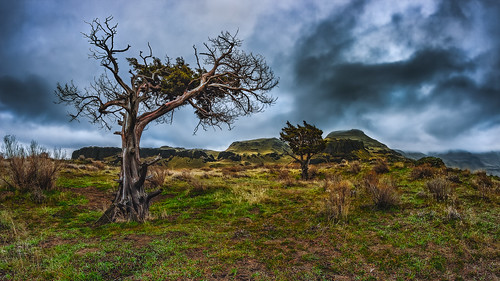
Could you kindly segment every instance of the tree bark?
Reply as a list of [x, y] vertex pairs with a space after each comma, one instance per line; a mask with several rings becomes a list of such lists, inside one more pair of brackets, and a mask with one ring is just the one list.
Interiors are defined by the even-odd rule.
[[305, 160], [301, 162], [301, 169], [302, 171], [301, 176], [303, 180], [307, 180], [309, 179], [308, 168], [310, 160]]
[[119, 189], [111, 205], [96, 223], [100, 225], [112, 222], [126, 222], [130, 221], [143, 222], [149, 217], [149, 208], [152, 199], [161, 193], [161, 190], [147, 194], [144, 188], [148, 167], [151, 164], [146, 162], [142, 163], [140, 157], [140, 138], [142, 134], [142, 126], [138, 126], [136, 119], [136, 114], [125, 114], [126, 120], [122, 125], [122, 159], [119, 183]]

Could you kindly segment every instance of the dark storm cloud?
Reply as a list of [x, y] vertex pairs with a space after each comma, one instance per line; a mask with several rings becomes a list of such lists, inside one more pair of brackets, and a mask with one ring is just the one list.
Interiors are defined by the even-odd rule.
[[[404, 112], [422, 112], [433, 108], [442, 111], [423, 126], [427, 133], [442, 139], [457, 135], [478, 126], [488, 127], [500, 125], [500, 89], [499, 85], [500, 59], [500, 42], [497, 38], [500, 14], [500, 3], [488, 1], [442, 1], [431, 15], [426, 15], [417, 7], [410, 7], [402, 12], [393, 14], [389, 22], [379, 26], [363, 27], [360, 19], [369, 4], [365, 1], [355, 1], [340, 10], [334, 11], [332, 15], [319, 24], [300, 40], [293, 55], [294, 88], [289, 89], [297, 96], [295, 112], [297, 120], [305, 119], [324, 127], [355, 120], [366, 127], [373, 126], [364, 117], [370, 114], [399, 111]], [[388, 50], [392, 45], [404, 50], [410, 55], [401, 55], [394, 61]], [[352, 57], [361, 49], [365, 51], [361, 59]], [[478, 29], [487, 34], [477, 34]], [[372, 39], [368, 43], [364, 37]]]
[[25, 1], [18, 0], [20, 1], [4, 1], [1, 5], [2, 9], [0, 9], [0, 27], [1, 25], [0, 34], [1, 38], [7, 38], [19, 31], [23, 24], [26, 15], [24, 11]]
[[33, 75], [23, 79], [19, 79], [8, 76], [0, 76], [0, 112], [6, 112], [21, 119], [33, 121], [38, 123], [45, 122], [67, 122], [68, 118], [61, 106], [54, 104], [54, 100], [55, 96], [52, 87], [39, 77]]

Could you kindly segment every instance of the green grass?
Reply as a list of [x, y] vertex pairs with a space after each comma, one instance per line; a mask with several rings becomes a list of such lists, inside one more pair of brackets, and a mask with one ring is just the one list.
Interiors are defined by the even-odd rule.
[[[0, 280], [276, 280], [436, 280], [493, 280], [500, 277], [500, 215], [498, 187], [486, 198], [481, 197], [471, 184], [475, 174], [460, 173], [461, 184], [455, 186], [453, 198], [445, 202], [436, 202], [425, 189], [426, 179], [410, 180], [412, 167], [405, 163], [394, 163], [386, 177], [392, 177], [398, 186], [399, 204], [386, 209], [376, 209], [360, 184], [373, 167], [368, 163], [362, 163], [361, 173], [354, 174], [346, 167], [331, 164], [317, 168], [317, 178], [308, 182], [298, 181], [300, 171], [291, 167], [289, 173], [280, 173], [281, 166], [247, 167], [176, 170], [167, 179], [162, 195], [151, 206], [152, 219], [144, 223], [116, 223], [97, 227], [93, 225], [103, 211], [98, 203], [107, 204], [115, 185], [116, 168], [88, 169], [69, 167], [59, 177], [57, 190], [48, 192], [46, 200], [40, 204], [32, 203], [27, 195], [11, 193], [0, 200]], [[329, 221], [324, 217], [325, 179], [340, 177], [353, 183], [355, 191], [347, 219], [335, 222]], [[450, 219], [448, 212], [452, 204], [462, 219]]]

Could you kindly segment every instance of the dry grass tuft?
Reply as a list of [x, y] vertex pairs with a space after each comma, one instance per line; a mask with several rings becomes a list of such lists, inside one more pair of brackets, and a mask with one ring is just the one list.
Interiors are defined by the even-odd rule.
[[475, 172], [476, 176], [472, 183], [473, 187], [478, 191], [480, 197], [484, 199], [489, 198], [489, 197], [495, 190], [496, 185], [490, 177], [483, 171], [479, 171], [481, 172]]
[[389, 172], [389, 168], [387, 163], [386, 161], [382, 159], [378, 159], [373, 168], [373, 171], [378, 174], [382, 174], [387, 173]]
[[434, 198], [438, 201], [444, 201], [450, 198], [452, 194], [452, 187], [449, 181], [442, 177], [439, 177], [428, 181], [426, 185], [428, 190]]
[[344, 180], [334, 182], [330, 182], [325, 179], [325, 190], [327, 194], [327, 197], [324, 202], [324, 212], [326, 216], [329, 221], [338, 222], [342, 220], [346, 220], [348, 216], [349, 212], [351, 208], [352, 184], [350, 181]]
[[353, 174], [358, 174], [361, 170], [361, 165], [359, 161], [354, 161], [349, 164], [349, 172]]
[[383, 209], [399, 204], [399, 195], [397, 191], [397, 187], [395, 183], [392, 179], [388, 178], [379, 178], [375, 173], [369, 173], [365, 178], [364, 185], [367, 193], [376, 207]]
[[153, 166], [149, 168], [148, 188], [153, 188], [161, 186], [163, 186], [167, 177], [168, 176], [172, 174], [165, 168], [163, 167]]
[[27, 230], [26, 225], [15, 220], [11, 211], [7, 210], [0, 210], [0, 240], [2, 244], [18, 240], [23, 238], [27, 236]]

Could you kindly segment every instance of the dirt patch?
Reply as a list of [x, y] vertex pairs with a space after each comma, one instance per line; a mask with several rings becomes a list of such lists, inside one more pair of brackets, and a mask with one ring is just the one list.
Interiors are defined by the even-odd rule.
[[75, 240], [67, 239], [63, 239], [56, 237], [52, 237], [54, 238], [49, 238], [42, 241], [40, 241], [38, 246], [42, 248], [51, 248], [59, 245], [70, 244], [75, 244], [76, 242]]
[[[97, 188], [93, 186], [81, 188], [71, 188], [70, 190], [75, 193], [79, 195], [84, 196], [89, 201], [86, 207], [91, 210], [95, 210], [102, 211], [106, 210], [112, 202], [113, 196], [113, 190], [104, 191]], [[151, 201], [153, 205], [156, 202], [163, 201], [169, 198], [175, 197], [172, 195], [166, 195], [160, 194]]]
[[153, 236], [141, 235], [134, 234], [130, 234], [130, 235], [123, 237], [123, 239], [121, 239], [125, 242], [130, 242], [134, 247], [139, 248], [145, 247], [152, 241], [154, 237]]
[[102, 211], [106, 209], [111, 203], [112, 197], [113, 197], [111, 192], [105, 191], [100, 190], [92, 186], [82, 188], [71, 188], [70, 190], [75, 193], [79, 195], [84, 196], [88, 201], [87, 207], [91, 210], [97, 210]]

